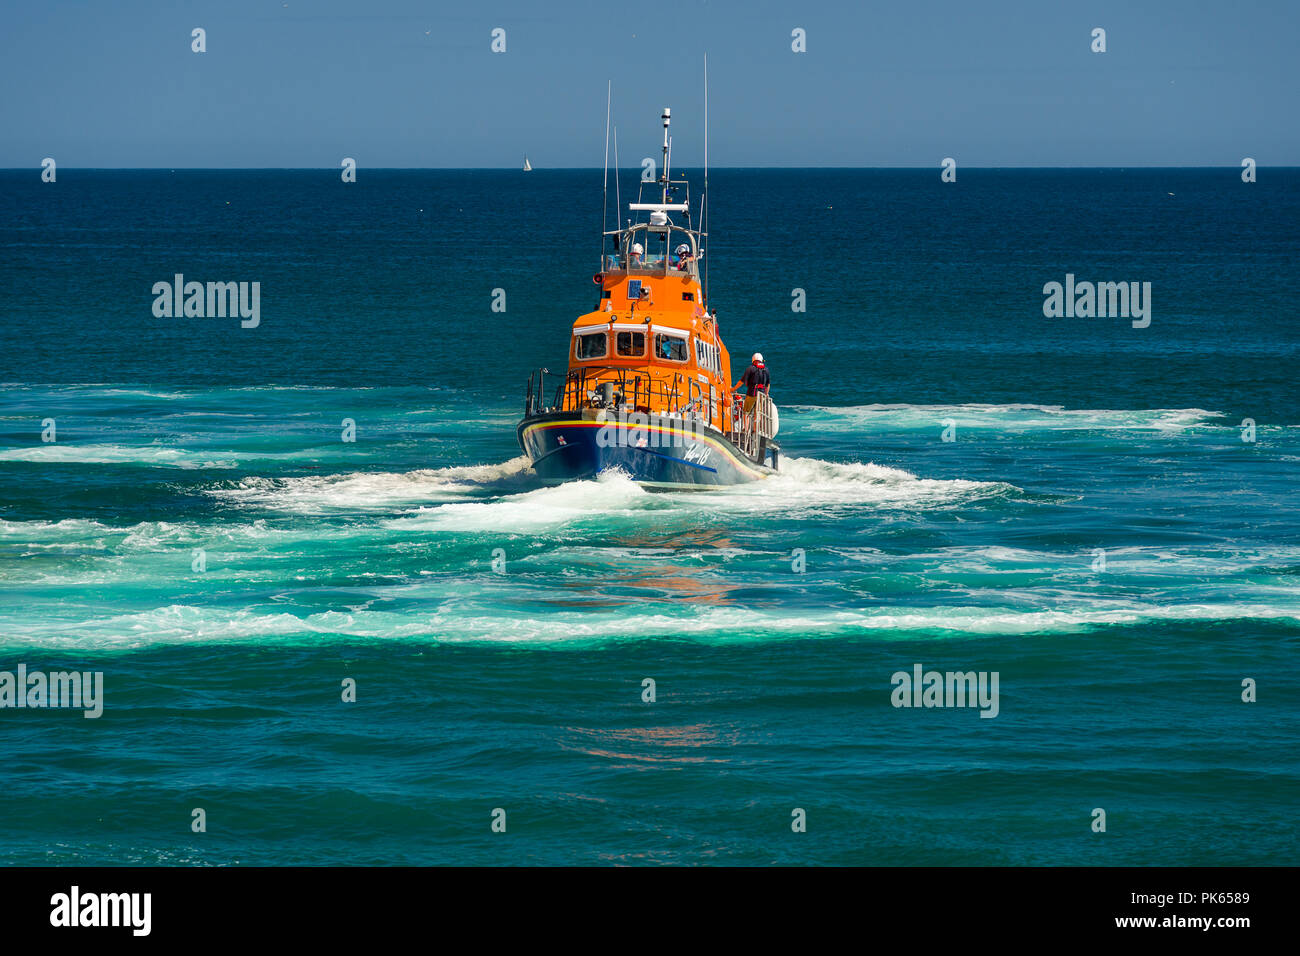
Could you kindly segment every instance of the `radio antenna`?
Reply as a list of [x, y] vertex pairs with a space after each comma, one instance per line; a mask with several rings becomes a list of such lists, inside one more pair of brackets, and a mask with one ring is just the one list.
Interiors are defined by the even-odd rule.
[[666, 205], [668, 201], [668, 184], [669, 150], [670, 146], [669, 129], [671, 118], [670, 108], [665, 107], [661, 118], [664, 132], [662, 149], [663, 153], [661, 178], [663, 183], [662, 203]]
[[704, 188], [702, 197], [701, 222], [702, 241], [701, 246], [701, 256], [704, 261], [704, 304], [707, 308], [709, 302], [708, 293], [708, 280], [709, 258], [707, 254], [707, 204], [708, 182], [708, 91], [707, 52], [704, 57]]
[[612, 79], [607, 84], [607, 118], [605, 140], [604, 167], [604, 186], [603, 193], [600, 266], [600, 271], [604, 270], [606, 250], [606, 238], [605, 234], [608, 221], [608, 181], [609, 161], [610, 125], [612, 98]]

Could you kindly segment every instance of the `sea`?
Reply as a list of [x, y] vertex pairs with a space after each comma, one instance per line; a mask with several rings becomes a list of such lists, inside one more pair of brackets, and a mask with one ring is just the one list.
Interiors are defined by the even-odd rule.
[[[601, 170], [368, 170], [346, 183], [338, 170], [77, 170], [0, 171], [0, 863], [8, 865], [433, 865], [1226, 866], [1294, 863], [1300, 790], [1300, 170], [1261, 167], [1252, 183], [1237, 168], [961, 169], [954, 183], [930, 169], [710, 169], [707, 287], [737, 378], [754, 350], [764, 353], [781, 417], [779, 476], [719, 491], [646, 492], [618, 472], [550, 488], [535, 481], [515, 437], [533, 369], [563, 370], [574, 317], [595, 307], [601, 234], [636, 195], [638, 169], [604, 182]], [[161, 314], [155, 287], [185, 281], [258, 283], [258, 317]], [[19, 672], [100, 674], [99, 715], [22, 696]], [[1143, 316], [1051, 307], [1050, 285], [1126, 284]], [[703, 171], [687, 169], [697, 210]]]

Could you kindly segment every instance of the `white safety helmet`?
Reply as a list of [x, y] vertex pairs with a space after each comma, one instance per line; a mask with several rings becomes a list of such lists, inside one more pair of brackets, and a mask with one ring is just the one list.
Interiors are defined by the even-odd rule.
[[684, 243], [679, 245], [676, 249], [676, 254], [684, 254], [689, 252], [689, 246]]
[[751, 361], [760, 363], [764, 361], [761, 353], [756, 353], [753, 354]]
[[639, 243], [634, 243], [631, 248], [631, 252], [634, 254], [642, 254], [644, 250], [643, 251], [643, 246]]

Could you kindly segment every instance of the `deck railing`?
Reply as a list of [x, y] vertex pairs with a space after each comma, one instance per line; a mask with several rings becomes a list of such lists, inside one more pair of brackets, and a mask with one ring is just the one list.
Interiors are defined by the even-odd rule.
[[617, 408], [690, 418], [725, 430], [725, 416], [721, 415], [723, 395], [709, 389], [693, 377], [681, 372], [656, 376], [634, 369], [609, 366], [586, 366], [570, 371], [556, 384], [552, 401], [545, 404], [548, 369], [539, 369], [530, 376], [526, 401], [526, 415], [551, 410], [578, 412], [586, 409]]
[[764, 462], [767, 456], [767, 445], [769, 440], [776, 436], [774, 406], [767, 392], [757, 392], [752, 410], [747, 413], [744, 408], [743, 400], [738, 396], [733, 408], [733, 424], [731, 438], [742, 451], [752, 459], [759, 462]]
[[537, 369], [529, 379], [526, 406], [527, 416], [552, 411], [580, 412], [587, 409], [651, 413], [680, 417], [684, 420], [705, 423], [722, 431], [751, 459], [762, 463], [766, 458], [769, 441], [776, 436], [774, 406], [767, 392], [758, 392], [752, 410], [746, 413], [741, 396], [736, 396], [731, 409], [723, 408], [724, 396], [716, 393], [711, 396], [694, 378], [682, 373], [673, 373], [671, 378], [653, 376], [639, 370], [606, 366], [588, 366], [569, 371], [556, 383], [550, 404], [546, 403], [548, 369]]

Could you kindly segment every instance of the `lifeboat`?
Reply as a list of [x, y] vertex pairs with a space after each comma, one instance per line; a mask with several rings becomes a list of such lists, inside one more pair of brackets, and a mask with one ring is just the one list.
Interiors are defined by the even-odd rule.
[[[617, 470], [651, 489], [691, 489], [744, 483], [769, 477], [780, 468], [779, 415], [766, 390], [749, 402], [733, 391], [730, 357], [719, 333], [717, 312], [706, 300], [707, 278], [700, 280], [708, 231], [693, 222], [687, 179], [671, 179], [670, 110], [664, 109], [663, 170], [657, 181], [643, 182], [637, 201], [627, 207], [639, 220], [603, 233], [600, 266], [593, 279], [600, 291], [595, 310], [577, 317], [571, 330], [567, 371], [561, 376], [544, 368], [534, 371], [528, 382], [524, 416], [517, 428], [518, 442], [541, 480], [550, 484], [591, 478], [607, 470]], [[648, 185], [655, 201], [642, 201]]]

